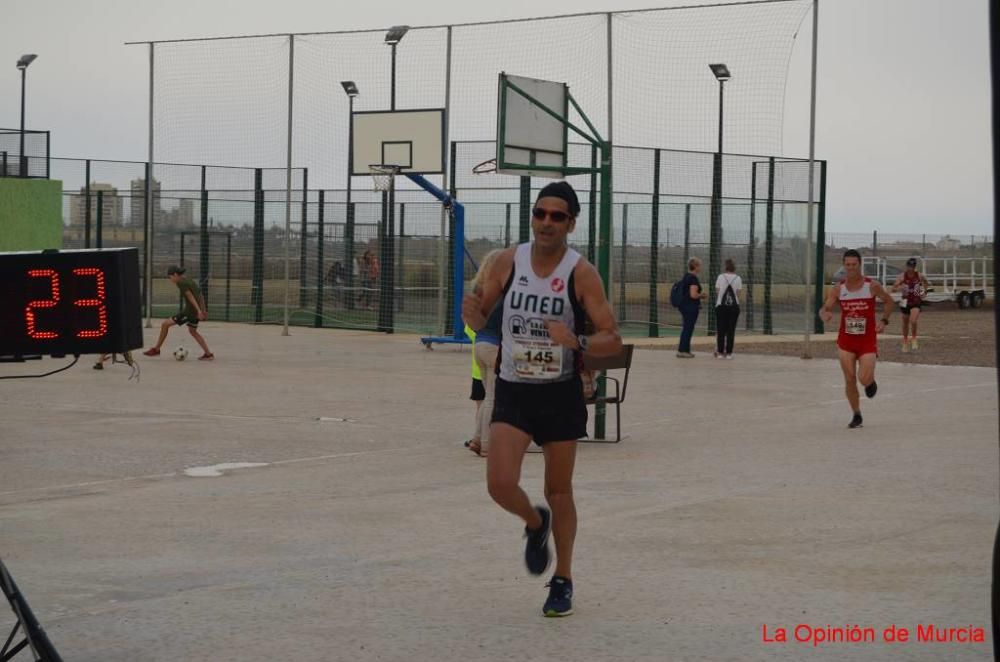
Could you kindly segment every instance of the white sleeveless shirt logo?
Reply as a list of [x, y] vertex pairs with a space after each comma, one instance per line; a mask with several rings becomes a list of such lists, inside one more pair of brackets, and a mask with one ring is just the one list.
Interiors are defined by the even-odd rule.
[[531, 266], [531, 242], [516, 247], [511, 284], [503, 299], [500, 378], [509, 382], [545, 383], [569, 379], [575, 375], [574, 351], [552, 341], [544, 321], [560, 321], [575, 330], [575, 315], [567, 284], [580, 257], [579, 253], [569, 248], [558, 265], [547, 278], [539, 278]]

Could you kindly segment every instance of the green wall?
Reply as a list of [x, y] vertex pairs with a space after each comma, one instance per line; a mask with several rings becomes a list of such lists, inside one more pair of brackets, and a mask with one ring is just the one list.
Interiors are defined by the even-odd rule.
[[63, 223], [62, 216], [62, 182], [57, 180], [28, 179], [0, 177], [0, 252], [37, 250], [62, 248]]

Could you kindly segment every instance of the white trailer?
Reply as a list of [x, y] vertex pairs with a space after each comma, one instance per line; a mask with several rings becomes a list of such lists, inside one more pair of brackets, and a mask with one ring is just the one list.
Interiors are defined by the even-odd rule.
[[[994, 289], [992, 265], [992, 259], [988, 257], [948, 257], [944, 258], [932, 257], [927, 258], [918, 256], [917, 270], [926, 278], [930, 285], [923, 299], [932, 303], [955, 301], [959, 309], [979, 308], [986, 299], [994, 300]], [[863, 274], [875, 278], [887, 286], [891, 286], [903, 269], [888, 264], [887, 259], [883, 257], [864, 257], [863, 262]], [[898, 303], [902, 293], [896, 292], [891, 294]]]

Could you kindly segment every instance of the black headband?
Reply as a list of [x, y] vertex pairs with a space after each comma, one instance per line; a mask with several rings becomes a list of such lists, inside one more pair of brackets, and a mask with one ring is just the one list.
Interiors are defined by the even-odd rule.
[[576, 192], [571, 185], [564, 181], [556, 181], [548, 184], [540, 190], [536, 200], [546, 197], [554, 197], [564, 200], [567, 204], [569, 212], [574, 218], [578, 216], [580, 212], [580, 206]]

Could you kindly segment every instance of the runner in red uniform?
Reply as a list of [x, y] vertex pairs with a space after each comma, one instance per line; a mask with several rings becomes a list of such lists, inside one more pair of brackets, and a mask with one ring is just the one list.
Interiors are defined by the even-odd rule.
[[[867, 398], [873, 398], [877, 391], [874, 373], [877, 356], [877, 334], [882, 332], [888, 323], [894, 303], [889, 293], [875, 280], [861, 275], [861, 254], [854, 249], [844, 252], [843, 263], [846, 273], [845, 279], [831, 289], [819, 313], [822, 320], [828, 324], [833, 318], [832, 308], [839, 302], [841, 309], [841, 319], [838, 337], [839, 359], [845, 379], [846, 396], [853, 412], [853, 417], [848, 427], [853, 428], [863, 427], [857, 382], [863, 384]], [[882, 299], [884, 316], [876, 323], [876, 298]]]
[[905, 354], [911, 350], [915, 351], [919, 349], [919, 342], [917, 336], [917, 325], [923, 302], [923, 294], [929, 285], [927, 279], [916, 270], [917, 259], [910, 257], [906, 263], [906, 269], [896, 280], [891, 288], [892, 292], [901, 291], [900, 308], [902, 316], [902, 327], [903, 333], [902, 350]]

